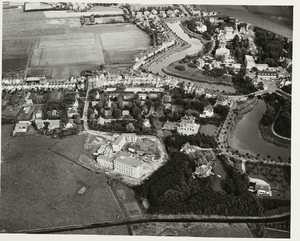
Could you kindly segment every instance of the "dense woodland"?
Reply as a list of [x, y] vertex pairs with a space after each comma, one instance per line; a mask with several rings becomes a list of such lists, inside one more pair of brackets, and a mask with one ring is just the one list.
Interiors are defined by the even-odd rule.
[[258, 90], [258, 88], [254, 86], [253, 82], [251, 78], [247, 76], [245, 76], [245, 68], [241, 68], [241, 69], [238, 73], [233, 75], [232, 78], [232, 80], [237, 90], [237, 93], [240, 94], [249, 94]]
[[283, 97], [275, 93], [270, 94], [266, 93], [264, 96], [264, 100], [268, 103], [268, 107], [262, 118], [260, 122], [263, 126], [267, 126], [272, 124], [273, 123], [278, 112], [279, 111], [280, 111], [278, 116], [274, 124], [274, 129], [277, 134], [290, 138], [291, 136], [291, 100]]
[[292, 59], [292, 48], [293, 42], [288, 40], [287, 38], [281, 36], [266, 30], [262, 29], [258, 27], [254, 27], [255, 37], [255, 45], [256, 45], [258, 49], [257, 58], [256, 62], [259, 63], [265, 63], [269, 65], [271, 67], [283, 66], [284, 68], [286, 67], [286, 63], [284, 61], [280, 62], [279, 60], [281, 57], [285, 57], [289, 59]]
[[[139, 197], [147, 198], [150, 204], [148, 212], [152, 214], [156, 213], [171, 214], [185, 214], [192, 213], [200, 215], [202, 214], [211, 215], [226, 215], [249, 216], [260, 215], [266, 210], [277, 208], [282, 205], [288, 205], [288, 203], [283, 203], [274, 201], [270, 204], [265, 203], [261, 204], [259, 200], [252, 194], [248, 190], [248, 184], [249, 180], [246, 174], [241, 175], [230, 161], [224, 156], [218, 156], [222, 161], [228, 177], [224, 184], [225, 193], [220, 193], [215, 191], [211, 188], [213, 181], [213, 177], [201, 178], [193, 178], [192, 174], [195, 170], [195, 161], [189, 156], [184, 154], [179, 151], [181, 144], [185, 141], [189, 141], [193, 144], [200, 144], [192, 138], [185, 140], [178, 136], [174, 136], [166, 139], [165, 143], [169, 152], [170, 160], [162, 167], [154, 173], [142, 184], [134, 188]], [[202, 143], [201, 147], [211, 145], [209, 139], [204, 139], [199, 136], [194, 139], [201, 139]]]

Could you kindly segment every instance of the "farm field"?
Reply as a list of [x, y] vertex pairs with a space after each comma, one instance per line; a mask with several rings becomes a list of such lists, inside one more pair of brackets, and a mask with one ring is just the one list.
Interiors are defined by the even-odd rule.
[[227, 238], [240, 237], [251, 238], [252, 235], [246, 224], [241, 223], [241, 224], [212, 223], [144, 223], [140, 224], [132, 225], [133, 235], [154, 236], [177, 236], [200, 237], [218, 237]]
[[[70, 161], [60, 156], [53, 153], [48, 149], [58, 141], [47, 137], [27, 136], [22, 138], [9, 136], [11, 129], [11, 125], [4, 125], [2, 128], [1, 144], [2, 150], [1, 183], [2, 187], [0, 205], [1, 214], [0, 219], [0, 229], [3, 232], [11, 232], [21, 230], [28, 230], [32, 229], [98, 222], [117, 219], [116, 213], [122, 213], [114, 197], [107, 184], [105, 175], [92, 173]], [[86, 191], [81, 195], [77, 192], [85, 186]], [[122, 216], [118, 220], [123, 220]]]
[[135, 55], [147, 49], [150, 44], [150, 36], [132, 24], [127, 23], [109, 24], [100, 24], [92, 26], [83, 26], [81, 29], [79, 18], [47, 18], [43, 12], [24, 12], [20, 9], [3, 9], [3, 67], [3, 75], [9, 74], [11, 76], [14, 72], [21, 73], [23, 78], [28, 63], [30, 63], [28, 73], [31, 76], [46, 76], [46, 78], [54, 78], [61, 79], [79, 75], [81, 71], [89, 69], [96, 70], [103, 63], [108, 65], [111, 70], [114, 65], [126, 68], [130, 66]]

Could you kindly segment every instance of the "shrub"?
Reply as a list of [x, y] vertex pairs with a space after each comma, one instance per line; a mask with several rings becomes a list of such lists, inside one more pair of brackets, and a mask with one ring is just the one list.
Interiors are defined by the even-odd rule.
[[185, 67], [181, 65], [177, 65], [176, 67], [175, 65], [175, 69], [179, 70], [180, 71], [185, 71]]
[[194, 63], [190, 62], [189, 64], [188, 62], [188, 66], [191, 68], [197, 68], [197, 67]]

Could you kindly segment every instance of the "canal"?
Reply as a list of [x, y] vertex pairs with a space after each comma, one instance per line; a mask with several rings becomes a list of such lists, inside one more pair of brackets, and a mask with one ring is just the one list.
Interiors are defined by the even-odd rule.
[[[165, 58], [158, 62], [153, 63], [149, 67], [149, 71], [152, 71], [153, 73], [157, 73], [162, 76], [167, 75], [167, 74], [162, 71], [162, 69], [175, 62], [183, 58], [187, 55], [192, 55], [198, 52], [202, 49], [203, 45], [200, 40], [194, 38], [190, 38], [183, 30], [180, 26], [180, 22], [178, 20], [177, 22], [167, 23], [171, 30], [176, 33], [179, 37], [191, 45], [190, 47], [186, 49], [179, 52], [177, 52]], [[181, 81], [186, 82], [194, 83], [198, 85], [200, 85], [204, 88], [214, 90], [219, 90], [221, 93], [223, 90], [227, 93], [235, 93], [236, 91], [234, 87], [230, 86], [223, 85], [217, 84], [213, 84], [202, 82], [198, 82], [181, 78], [179, 78], [175, 77]]]
[[259, 123], [261, 119], [267, 108], [265, 103], [263, 100], [259, 100], [257, 105], [248, 113], [244, 115], [242, 119], [237, 123], [233, 129], [229, 144], [233, 149], [237, 150], [241, 153], [246, 154], [247, 152], [255, 155], [259, 154], [261, 158], [266, 158], [269, 154], [273, 160], [278, 160], [278, 156], [281, 156], [282, 160], [287, 161], [291, 154], [291, 149], [289, 148], [279, 147], [271, 143], [265, 141], [261, 135], [259, 128]]

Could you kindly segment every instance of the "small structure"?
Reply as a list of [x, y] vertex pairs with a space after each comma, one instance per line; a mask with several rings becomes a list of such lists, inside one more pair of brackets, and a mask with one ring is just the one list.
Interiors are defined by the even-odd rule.
[[122, 110], [122, 117], [128, 117], [130, 115], [129, 110]]

